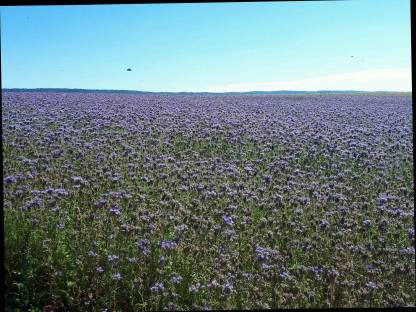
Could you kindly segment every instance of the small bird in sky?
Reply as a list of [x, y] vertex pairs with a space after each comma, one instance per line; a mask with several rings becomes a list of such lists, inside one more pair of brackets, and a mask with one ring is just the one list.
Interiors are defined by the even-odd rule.
[[350, 56], [352, 58], [355, 56]]
[[132, 71], [132, 69], [131, 68], [127, 68], [127, 71]]

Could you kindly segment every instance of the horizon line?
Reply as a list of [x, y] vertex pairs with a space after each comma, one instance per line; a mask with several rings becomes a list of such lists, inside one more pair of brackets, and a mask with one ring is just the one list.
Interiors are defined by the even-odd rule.
[[281, 93], [287, 92], [292, 93], [340, 93], [344, 92], [351, 93], [412, 93], [412, 91], [394, 90], [379, 90], [371, 91], [367, 90], [345, 89], [330, 89], [308, 90], [293, 90], [289, 89], [271, 90], [262, 90], [240, 91], [225, 91], [221, 92], [203, 91], [151, 91], [139, 90], [117, 89], [106, 89], [72, 88], [67, 88], [61, 87], [63, 88], [1, 88], [2, 92], [5, 91], [19, 91], [23, 92], [38, 91], [74, 91], [107, 92], [125, 92], [148, 93], [185, 93], [208, 94], [226, 94], [235, 93], [239, 94], [256, 93], [272, 93], [276, 92]]

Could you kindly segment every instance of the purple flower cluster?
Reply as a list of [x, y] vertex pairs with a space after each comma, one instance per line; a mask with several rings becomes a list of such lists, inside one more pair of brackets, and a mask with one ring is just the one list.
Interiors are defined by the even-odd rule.
[[149, 247], [150, 243], [148, 239], [141, 239], [137, 244], [139, 249], [144, 255], [148, 255], [150, 254], [150, 250]]
[[177, 243], [175, 241], [163, 240], [161, 242], [160, 240], [159, 246], [163, 249], [171, 250], [176, 248], [177, 247]]
[[172, 275], [171, 281], [173, 284], [177, 284], [175, 285], [182, 284], [180, 283], [184, 280], [183, 279], [180, 275], [174, 275], [173, 277]]
[[113, 207], [108, 210], [113, 214], [117, 216], [121, 214], [121, 212], [120, 208], [116, 207]]
[[229, 216], [223, 216], [223, 219], [226, 224], [231, 226], [234, 225], [234, 220]]
[[161, 282], [157, 282], [159, 283], [155, 283], [150, 289], [152, 293], [158, 294], [162, 292], [165, 288], [163, 283]]

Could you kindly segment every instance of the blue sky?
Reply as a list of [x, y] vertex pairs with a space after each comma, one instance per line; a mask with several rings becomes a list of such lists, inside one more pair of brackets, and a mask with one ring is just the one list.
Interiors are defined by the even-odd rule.
[[411, 91], [411, 57], [410, 0], [353, 0], [344, 1], [217, 3], [124, 5], [1, 7], [1, 55], [3, 88], [70, 88], [163, 91], [235, 91], [291, 89], [296, 90], [345, 89]]

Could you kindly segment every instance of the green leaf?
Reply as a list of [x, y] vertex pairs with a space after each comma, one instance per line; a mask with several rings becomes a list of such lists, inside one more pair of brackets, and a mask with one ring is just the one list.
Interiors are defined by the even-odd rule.
[[67, 281], [67, 283], [66, 281], [67, 287], [71, 287], [75, 285], [75, 282], [71, 281]]

